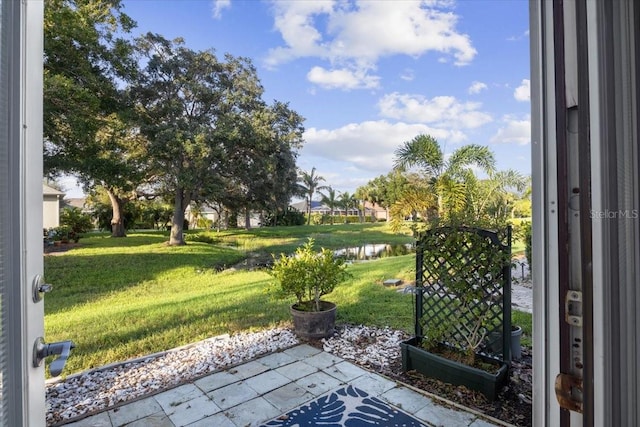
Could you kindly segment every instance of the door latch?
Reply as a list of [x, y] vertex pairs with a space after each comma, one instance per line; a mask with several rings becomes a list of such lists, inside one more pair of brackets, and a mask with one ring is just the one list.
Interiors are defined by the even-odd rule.
[[54, 287], [50, 284], [46, 284], [42, 276], [38, 274], [34, 278], [32, 284], [32, 297], [34, 304], [42, 300], [45, 293], [50, 292]]
[[42, 337], [38, 337], [34, 343], [33, 356], [33, 367], [39, 367], [45, 358], [51, 356], [56, 355], [60, 356], [51, 363], [49, 367], [50, 374], [54, 377], [60, 375], [70, 354], [71, 349], [75, 348], [75, 344], [71, 341], [64, 341], [46, 344]]

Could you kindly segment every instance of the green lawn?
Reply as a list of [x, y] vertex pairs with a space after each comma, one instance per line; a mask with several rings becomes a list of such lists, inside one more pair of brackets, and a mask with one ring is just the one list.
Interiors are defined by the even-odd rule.
[[[310, 236], [321, 246], [334, 249], [366, 243], [404, 243], [413, 241], [410, 237], [391, 233], [384, 224], [268, 228], [244, 231], [207, 232], [205, 240], [202, 232], [189, 231], [189, 237], [213, 242], [207, 243], [191, 240], [187, 246], [166, 247], [167, 233], [156, 232], [132, 233], [126, 238], [116, 239], [98, 234], [80, 239], [81, 246], [59, 255], [45, 257], [45, 276], [55, 289], [45, 297], [45, 328], [48, 341], [72, 339], [76, 345], [65, 369], [65, 374], [172, 348], [220, 334], [256, 330], [290, 324], [287, 306], [294, 301], [276, 299], [274, 281], [266, 271], [221, 271], [224, 266], [230, 266], [244, 259], [248, 252], [276, 253], [292, 251]], [[325, 298], [338, 304], [338, 322], [385, 326], [411, 331], [413, 322], [412, 299], [382, 285], [383, 280], [389, 278], [413, 279], [415, 256], [407, 255], [354, 264], [348, 268], [354, 277]], [[519, 322], [527, 330], [527, 317]]]

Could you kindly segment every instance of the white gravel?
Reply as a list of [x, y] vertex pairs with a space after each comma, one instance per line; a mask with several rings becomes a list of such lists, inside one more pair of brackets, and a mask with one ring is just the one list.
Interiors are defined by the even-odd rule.
[[46, 386], [47, 424], [52, 425], [89, 413], [98, 412], [121, 403], [149, 394], [172, 387], [215, 371], [250, 360], [260, 355], [287, 348], [299, 343], [297, 337], [289, 329], [274, 329], [258, 332], [219, 336], [183, 347], [120, 364], [114, 364], [68, 377], [63, 380], [48, 381]]

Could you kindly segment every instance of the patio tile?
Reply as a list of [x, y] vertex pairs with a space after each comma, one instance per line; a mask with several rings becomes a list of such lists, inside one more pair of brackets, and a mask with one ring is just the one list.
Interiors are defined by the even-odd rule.
[[222, 413], [218, 413], [211, 416], [207, 417], [186, 426], [187, 427], [236, 427], [234, 423], [229, 420], [226, 415]]
[[229, 369], [230, 370], [226, 371], [235, 376], [239, 379], [245, 379], [259, 374], [268, 370], [270, 368], [262, 364], [257, 361], [252, 361]]
[[496, 424], [492, 423], [480, 418], [476, 418], [469, 426], [470, 427], [496, 427]]
[[279, 373], [270, 369], [269, 371], [263, 373], [245, 380], [245, 384], [247, 385], [256, 391], [261, 395], [275, 389], [280, 387], [290, 382], [290, 379]]
[[198, 380], [194, 382], [196, 386], [206, 393], [239, 381], [238, 377], [225, 371], [222, 371], [209, 375]]
[[379, 375], [368, 373], [367, 374], [357, 378], [358, 379], [353, 380], [350, 384], [374, 396], [378, 396], [396, 387], [398, 385], [393, 381], [389, 380]]
[[323, 370], [325, 372], [341, 381], [346, 382], [353, 380], [368, 373], [369, 372], [351, 363], [342, 361], [338, 363]]
[[245, 402], [239, 405], [225, 411], [225, 415], [232, 421], [235, 426], [243, 427], [256, 425], [269, 420], [281, 414], [279, 410], [262, 397], [260, 397]]
[[299, 360], [308, 357], [312, 356], [323, 351], [316, 348], [306, 344], [301, 345], [284, 350], [284, 353], [289, 355], [294, 358]]
[[284, 352], [277, 352], [272, 354], [271, 354], [261, 358], [259, 360], [260, 363], [272, 369], [278, 368], [285, 365], [290, 364], [296, 361], [296, 359], [290, 355]]
[[318, 372], [304, 377], [294, 382], [304, 389], [316, 396], [323, 394], [332, 389], [336, 388], [341, 385], [341, 382], [333, 377], [323, 372]]
[[168, 414], [169, 417], [176, 427], [182, 427], [222, 411], [211, 399], [204, 395], [195, 399], [184, 402], [175, 407], [174, 413]]
[[142, 399], [108, 411], [113, 426], [118, 427], [138, 420], [161, 411], [162, 409], [158, 402], [152, 397]]
[[427, 421], [437, 427], [466, 427], [475, 420], [475, 416], [469, 413], [454, 409], [447, 408], [439, 405], [432, 401], [430, 401], [426, 406], [415, 413], [415, 416]]
[[261, 396], [274, 406], [282, 413], [287, 412], [304, 403], [316, 397], [300, 386], [294, 383], [290, 383], [286, 385]]
[[343, 361], [340, 357], [333, 355], [329, 353], [323, 352], [304, 359], [304, 363], [306, 363], [317, 368], [322, 369], [328, 368], [328, 367]]
[[158, 412], [160, 413], [153, 414], [146, 417], [138, 420], [126, 425], [126, 427], [175, 427], [174, 423], [167, 416], [164, 412]]
[[91, 416], [75, 422], [67, 424], [66, 426], [71, 427], [112, 427], [111, 420], [107, 412], [103, 412], [98, 414]]
[[313, 373], [318, 371], [318, 368], [315, 367], [300, 361], [299, 361], [277, 368], [275, 371], [292, 380], [296, 380], [305, 376]]
[[427, 406], [427, 405], [432, 403], [431, 399], [405, 387], [396, 387], [378, 396], [378, 397], [403, 410], [412, 414], [416, 413]]
[[220, 388], [206, 394], [223, 410], [224, 410], [245, 402], [258, 396], [257, 392], [243, 382], [239, 382]]
[[193, 384], [186, 384], [181, 386], [174, 388], [156, 395], [154, 397], [166, 414], [172, 414], [177, 406], [182, 403], [202, 396], [204, 395], [203, 391], [201, 390]]

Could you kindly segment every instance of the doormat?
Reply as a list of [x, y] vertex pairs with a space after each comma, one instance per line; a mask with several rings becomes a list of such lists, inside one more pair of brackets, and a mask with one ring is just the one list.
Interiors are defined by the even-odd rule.
[[262, 425], [261, 427], [292, 426], [332, 426], [339, 427], [382, 426], [387, 427], [396, 426], [419, 427], [427, 427], [427, 425], [395, 407], [352, 386], [348, 386], [338, 390], [328, 393], [281, 416]]

